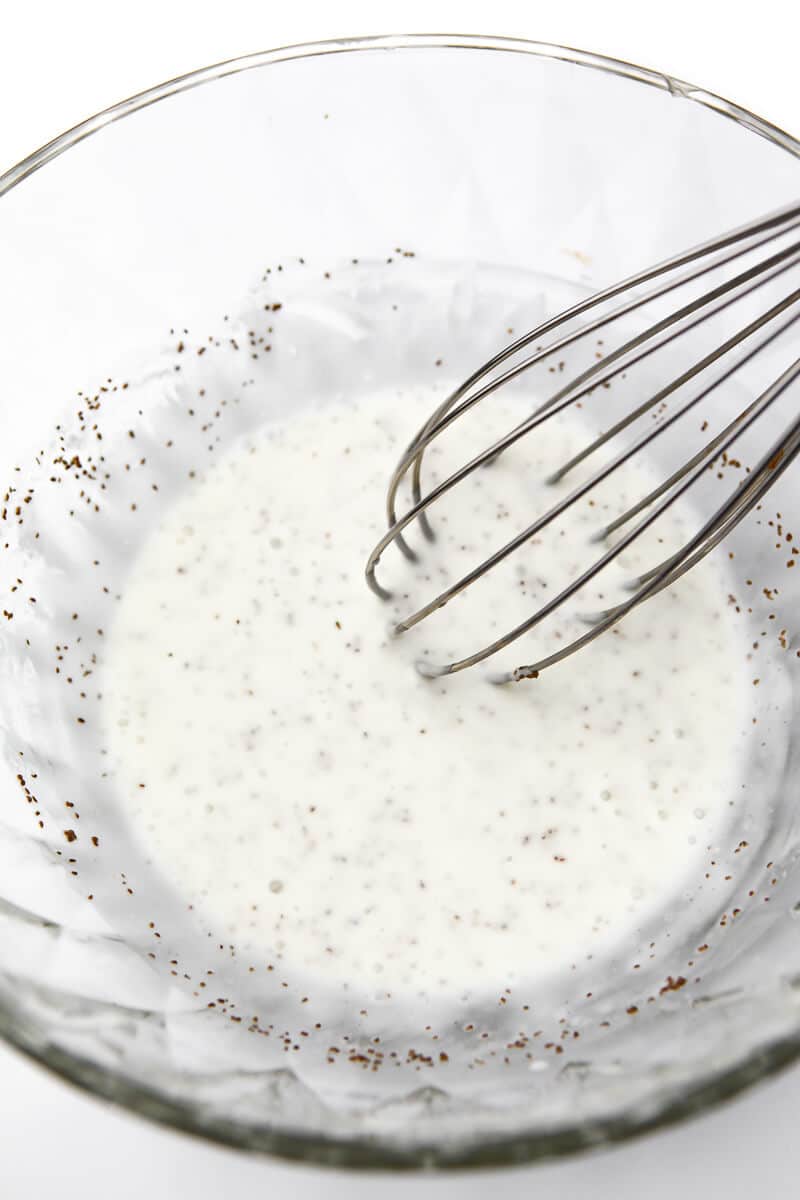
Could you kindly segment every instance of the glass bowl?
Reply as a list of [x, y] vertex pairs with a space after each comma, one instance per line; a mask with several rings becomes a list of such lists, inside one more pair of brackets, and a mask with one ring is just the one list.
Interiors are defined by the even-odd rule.
[[[6, 796], [0, 828], [0, 1030], [11, 1043], [82, 1087], [155, 1120], [240, 1147], [329, 1164], [380, 1167], [437, 1167], [520, 1163], [617, 1141], [704, 1109], [796, 1058], [800, 1041], [800, 840], [794, 803], [797, 591], [790, 576], [752, 602], [754, 622], [775, 620], [786, 653], [775, 656], [746, 773], [750, 800], [739, 810], [729, 878], [692, 910], [661, 915], [658, 952], [637, 964], [623, 951], [610, 960], [590, 997], [573, 985], [539, 998], [538, 1022], [555, 1031], [547, 1054], [520, 1042], [521, 1013], [467, 1003], [410, 1053], [402, 1012], [366, 1020], [357, 1000], [310, 1013], [297, 991], [260, 972], [247, 974], [220, 930], [202, 936], [131, 836], [117, 807], [101, 734], [104, 642], [115, 598], [148, 525], [179, 490], [208, 429], [185, 435], [179, 457], [166, 460], [159, 439], [186, 397], [228, 388], [224, 356], [258, 301], [286, 323], [281, 388], [269, 393], [266, 356], [255, 339], [248, 371], [259, 386], [242, 395], [235, 430], [257, 426], [265, 410], [247, 397], [272, 395], [276, 412], [309, 389], [346, 390], [419, 374], [448, 314], [448, 351], [456, 377], [496, 348], [500, 324], [557, 310], [572, 298], [796, 198], [800, 187], [799, 142], [727, 101], [664, 75], [576, 50], [510, 39], [422, 35], [325, 43], [280, 49], [207, 68], [130, 98], [61, 136], [0, 177], [0, 295], [4, 498], [3, 605], [0, 701]], [[408, 311], [398, 338], [369, 308], [390, 263]], [[754, 521], [735, 535], [739, 561], [766, 582], [772, 562]], [[134, 478], [146, 455], [160, 481], [144, 500]], [[796, 509], [791, 471], [777, 485], [775, 508]], [[378, 1046], [401, 1060], [392, 1074], [370, 1070]], [[367, 353], [353, 331], [361, 320], [374, 334]], [[330, 1066], [332, 1040], [343, 1063]]]

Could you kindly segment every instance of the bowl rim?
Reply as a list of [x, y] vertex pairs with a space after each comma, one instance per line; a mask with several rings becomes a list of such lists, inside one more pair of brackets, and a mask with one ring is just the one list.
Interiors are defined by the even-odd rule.
[[[102, 1068], [83, 1057], [47, 1043], [46, 1036], [13, 1000], [0, 999], [0, 1038], [83, 1090], [161, 1124], [233, 1147], [326, 1166], [375, 1169], [426, 1169], [490, 1167], [525, 1164], [625, 1141], [637, 1135], [665, 1127], [712, 1107], [800, 1059], [800, 1028], [745, 1057], [732, 1068], [699, 1076], [679, 1095], [640, 1114], [630, 1112], [605, 1119], [564, 1125], [541, 1132], [489, 1137], [452, 1149], [432, 1143], [404, 1147], [375, 1136], [357, 1140], [330, 1138], [237, 1121], [220, 1121], [188, 1103], [171, 1099], [125, 1075]], [[363, 51], [418, 49], [450, 49], [512, 52], [562, 62], [616, 75], [707, 107], [800, 159], [800, 140], [736, 103], [688, 82], [621, 60], [567, 46], [518, 38], [484, 35], [420, 33], [378, 35], [293, 44], [226, 60], [175, 77], [126, 98], [66, 130], [0, 174], [0, 198], [56, 157], [110, 124], [176, 94], [234, 74], [287, 61]]]

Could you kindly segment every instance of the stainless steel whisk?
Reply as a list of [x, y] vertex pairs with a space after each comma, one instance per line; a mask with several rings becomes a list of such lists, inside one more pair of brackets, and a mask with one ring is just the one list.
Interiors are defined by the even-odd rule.
[[[415, 521], [427, 540], [435, 539], [427, 510], [453, 488], [559, 412], [800, 263], [800, 240], [788, 236], [800, 228], [800, 203], [796, 203], [681, 253], [579, 302], [525, 334], [483, 364], [439, 405], [409, 444], [390, 478], [386, 507], [388, 528], [366, 561], [366, 578], [371, 589], [384, 600], [392, 595], [377, 580], [376, 569], [383, 551], [393, 543], [409, 561], [418, 558], [403, 536]], [[789, 292], [675, 375], [551, 475], [550, 482], [560, 480], [619, 432], [719, 363], [722, 369], [685, 400], [503, 546], [394, 627], [401, 635], [443, 606], [537, 534], [702, 401], [800, 319], [800, 288]], [[543, 360], [583, 339], [609, 328], [632, 312], [717, 271], [722, 280], [650, 324], [563, 385], [525, 420], [424, 494], [421, 469], [427, 448], [455, 421], [482, 400]], [[461, 659], [441, 664], [417, 663], [422, 674], [435, 677], [455, 673], [487, 659], [535, 627], [579, 591], [661, 516], [800, 376], [800, 361], [797, 357], [775, 380], [657, 487], [596, 534], [599, 542], [643, 513], [639, 520], [574, 580], [513, 629]], [[800, 415], [790, 424], [707, 521], [679, 550], [630, 583], [630, 598], [592, 617], [588, 631], [536, 662], [493, 676], [497, 683], [533, 678], [600, 636], [639, 604], [670, 585], [710, 552], [759, 502], [800, 451]], [[410, 471], [412, 505], [398, 516], [398, 490]], [[555, 339], [497, 374], [498, 369], [520, 351], [555, 334]], [[568, 324], [620, 298], [623, 302], [565, 333]], [[756, 262], [722, 273], [722, 268], [756, 252]]]

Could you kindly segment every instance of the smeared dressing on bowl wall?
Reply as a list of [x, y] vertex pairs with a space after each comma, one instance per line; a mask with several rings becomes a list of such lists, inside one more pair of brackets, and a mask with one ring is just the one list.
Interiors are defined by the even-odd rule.
[[[478, 671], [446, 681], [423, 681], [412, 668], [420, 652], [452, 652], [488, 619], [507, 624], [571, 572], [593, 527], [651, 484], [646, 469], [630, 473], [528, 553], [449, 609], [416, 640], [389, 638], [388, 616], [362, 583], [363, 552], [378, 527], [385, 470], [405, 436], [476, 348], [475, 329], [500, 338], [548, 308], [550, 280], [483, 266], [433, 264], [397, 250], [383, 262], [352, 260], [325, 270], [301, 260], [266, 273], [245, 304], [210, 335], [175, 327], [160, 365], [136, 379], [106, 381], [20, 477], [6, 502], [16, 582], [10, 584], [28, 731], [12, 752], [26, 809], [72, 887], [84, 889], [92, 929], [123, 930], [148, 967], [135, 985], [146, 995], [167, 986], [178, 1009], [227, 1022], [226, 1051], [236, 1059], [289, 1054], [298, 1077], [342, 1102], [341, 1062], [369, 1069], [389, 1095], [404, 1093], [406, 1076], [433, 1070], [459, 1093], [475, 1070], [529, 1078], [553, 1061], [579, 1061], [646, 1009], [702, 994], [704, 966], [745, 908], [769, 901], [781, 878], [768, 851], [769, 811], [782, 764], [783, 662], [797, 656], [789, 629], [747, 601], [775, 603], [777, 590], [736, 578], [735, 559], [713, 559], [573, 662], [540, 680], [497, 689]], [[419, 562], [419, 587], [463, 567], [501, 523], [510, 527], [540, 502], [546, 465], [580, 443], [594, 415], [586, 409], [495, 465], [442, 518], [441, 537]], [[558, 636], [686, 532], [684, 509], [546, 635]], [[480, 418], [506, 428], [548, 383], [544, 371]], [[763, 518], [785, 554], [789, 527]], [[758, 722], [773, 723], [767, 756], [759, 752]]]

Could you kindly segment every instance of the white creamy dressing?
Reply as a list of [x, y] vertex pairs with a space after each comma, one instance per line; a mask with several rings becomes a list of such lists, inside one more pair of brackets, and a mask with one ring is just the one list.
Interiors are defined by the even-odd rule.
[[[587, 429], [576, 416], [546, 424], [491, 468], [452, 493], [448, 505], [431, 513], [439, 537], [414, 568], [390, 547], [378, 569], [397, 599], [384, 605], [364, 586], [363, 562], [381, 531], [386, 478], [400, 451], [437, 399], [422, 389], [321, 405], [236, 445], [166, 512], [131, 572], [109, 640], [105, 701], [112, 759], [130, 825], [157, 870], [224, 940], [337, 985], [359, 981], [395, 992], [442, 993], [540, 978], [616, 949], [695, 884], [730, 819], [747, 717], [743, 638], [720, 565], [708, 561], [586, 650], [533, 681], [497, 688], [480, 667], [443, 680], [423, 680], [414, 659], [467, 653], [512, 627], [601, 550], [588, 535], [654, 484], [641, 465], [625, 473], [448, 607], [401, 638], [391, 638], [388, 626], [518, 531], [574, 482], [546, 489], [540, 481], [587, 441]], [[627, 554], [576, 607], [593, 611], [619, 599], [618, 584], [657, 562], [681, 534], [680, 516], [669, 514], [655, 540]], [[525, 662], [585, 627], [560, 617], [504, 653], [502, 666]], [[464, 420], [429, 458], [428, 483], [484, 445]], [[519, 401], [492, 396], [492, 419], [508, 428], [520, 418]]]

